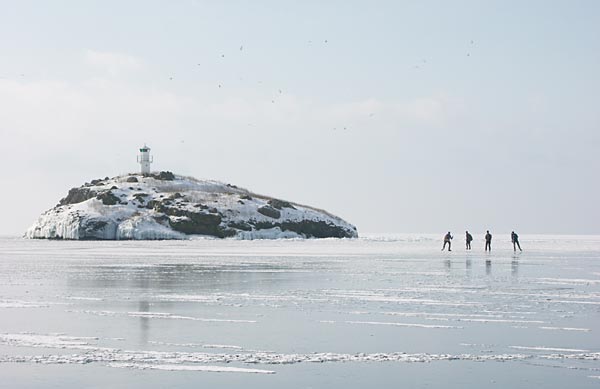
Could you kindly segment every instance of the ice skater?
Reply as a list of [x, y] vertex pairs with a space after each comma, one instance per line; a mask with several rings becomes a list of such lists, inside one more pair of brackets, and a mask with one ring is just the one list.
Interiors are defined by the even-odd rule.
[[451, 241], [453, 238], [453, 237], [449, 231], [444, 237], [444, 242], [443, 247], [441, 251], [445, 251], [444, 250], [447, 244], [448, 246], [448, 251], [451, 251]]
[[491, 253], [491, 246], [492, 236], [489, 231], [489, 230], [486, 231], [485, 240], [485, 251], [488, 251], [488, 249]]
[[514, 251], [516, 252], [516, 248], [518, 247], [521, 252], [522, 250], [518, 239], [518, 235], [513, 231], [511, 233], [511, 239], [513, 246]]
[[471, 250], [471, 243], [473, 239], [472, 235], [467, 231], [466, 232], [466, 250]]

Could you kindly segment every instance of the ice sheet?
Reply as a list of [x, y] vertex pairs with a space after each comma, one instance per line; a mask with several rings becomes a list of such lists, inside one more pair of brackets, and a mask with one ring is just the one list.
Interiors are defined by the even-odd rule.
[[[189, 375], [196, 375], [199, 383], [214, 383], [215, 375], [222, 386], [242, 386], [234, 377], [243, 375], [263, 387], [279, 387], [292, 379], [304, 386], [323, 387], [339, 376], [338, 387], [365, 387], [367, 377], [390, 387], [409, 374], [416, 380], [433, 379], [434, 386], [457, 387], [466, 370], [473, 387], [488, 387], [492, 378], [508, 387], [524, 387], [525, 377], [543, 377], [543, 387], [595, 387], [600, 366], [600, 338], [597, 333], [600, 316], [600, 237], [521, 236], [524, 253], [513, 253], [509, 238], [498, 235], [494, 253], [455, 251], [440, 253], [438, 237], [418, 234], [376, 236], [352, 240], [286, 241], [194, 240], [151, 242], [62, 242], [0, 238], [0, 374], [14, 371], [15, 366], [45, 366], [36, 376], [48, 379], [70, 373], [87, 377], [104, 376], [107, 368], [119, 379], [151, 386], [156, 378], [180, 387], [190, 386]], [[67, 366], [82, 366], [75, 373]], [[18, 377], [28, 383], [28, 374]], [[441, 371], [445, 378], [434, 379]]]

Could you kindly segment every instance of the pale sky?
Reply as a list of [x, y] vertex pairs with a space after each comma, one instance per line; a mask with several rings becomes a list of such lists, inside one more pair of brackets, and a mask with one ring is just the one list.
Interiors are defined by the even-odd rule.
[[493, 232], [589, 234], [600, 232], [600, 1], [104, 1], [0, 1], [0, 162], [3, 168], [0, 235], [21, 235], [41, 213], [56, 204], [70, 188], [95, 178], [137, 171], [136, 150], [146, 142], [152, 149], [154, 169], [227, 182], [261, 193], [329, 210], [356, 225], [360, 232], [482, 232], [489, 228]]

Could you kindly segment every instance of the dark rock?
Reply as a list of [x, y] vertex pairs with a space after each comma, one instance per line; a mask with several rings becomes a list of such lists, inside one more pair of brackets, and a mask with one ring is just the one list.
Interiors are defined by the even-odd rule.
[[151, 206], [156, 212], [160, 212], [170, 216], [185, 216], [184, 211], [178, 208], [174, 207], [170, 207], [171, 202], [167, 200], [160, 201], [152, 200], [148, 202], [147, 206]]
[[224, 237], [232, 237], [236, 235], [237, 234], [237, 230], [233, 229], [225, 228], [226, 229], [222, 229], [223, 238]]
[[131, 176], [127, 178], [126, 182], [132, 183], [136, 183], [139, 182], [137, 178], [138, 177], [132, 176]]
[[170, 220], [169, 217], [163, 214], [155, 216], [153, 216], [153, 219], [157, 222], [162, 225], [168, 226], [169, 220]]
[[96, 196], [97, 199], [103, 201], [101, 202], [105, 205], [116, 205], [114, 204], [120, 203], [120, 199], [116, 196], [109, 190], [110, 191], [103, 192]]
[[210, 213], [214, 213], [212, 214], [218, 213], [218, 212], [217, 208], [216, 208], [212, 207], [214, 208], [209, 208], [208, 211]]
[[175, 179], [175, 177], [173, 173], [169, 171], [160, 171], [162, 172], [151, 174], [150, 173], [150, 177], [160, 180], [167, 181], [171, 181]]
[[350, 238], [354, 236], [353, 233], [337, 225], [323, 221], [302, 220], [295, 222], [283, 222], [280, 227], [284, 231], [293, 231], [309, 238]]
[[252, 197], [248, 195], [244, 195], [240, 197], [241, 199], [246, 200], [252, 200]]
[[98, 193], [94, 191], [87, 188], [73, 188], [69, 190], [69, 191], [66, 197], [60, 200], [59, 204], [61, 205], [74, 204], [82, 202], [95, 197]]
[[140, 203], [144, 203], [145, 202], [145, 198], [149, 196], [148, 194], [144, 193], [137, 193], [133, 195], [134, 199]]
[[109, 189], [114, 190], [118, 189], [118, 187], [117, 186], [113, 186]]
[[210, 214], [198, 212], [194, 212], [170, 206], [165, 201], [161, 202], [151, 201], [154, 205], [153, 209], [168, 216], [178, 217], [176, 218], [169, 218], [169, 224], [174, 230], [188, 234], [197, 234], [214, 236], [222, 238], [235, 235], [236, 231], [227, 229], [221, 227], [222, 217], [218, 214]]
[[85, 240], [111, 240], [115, 239], [116, 235], [117, 226], [114, 222], [100, 218], [85, 218], [81, 220], [79, 233], [80, 239]]
[[275, 228], [273, 227], [279, 226], [278, 224], [271, 222], [262, 221], [258, 222], [253, 220], [249, 222], [252, 223], [255, 227], [257, 230], [268, 229]]
[[259, 213], [265, 216], [276, 219], [280, 218], [281, 214], [280, 211], [268, 205], [258, 208], [257, 210]]
[[88, 219], [83, 225], [84, 227], [88, 232], [95, 231], [99, 230], [103, 228], [107, 225], [107, 222], [103, 220]]
[[349, 231], [342, 227], [322, 221], [303, 220], [296, 222], [291, 222], [289, 221], [280, 223], [276, 222], [269, 222], [263, 221], [259, 222], [252, 220], [249, 222], [252, 223], [257, 230], [270, 229], [278, 226], [283, 231], [292, 231], [309, 238], [351, 238], [355, 236], [355, 232]]
[[244, 201], [240, 200], [236, 201], [240, 204], [244, 205], [246, 203]]
[[245, 231], [250, 231], [254, 228], [249, 223], [241, 222], [237, 222], [231, 221], [233, 222], [229, 222], [228, 225], [229, 227]]
[[173, 194], [168, 197], [168, 198], [173, 200], [181, 198], [185, 197], [181, 194], [181, 193], [177, 192]]
[[286, 201], [276, 199], [272, 199], [268, 201], [268, 204], [275, 208], [280, 210], [283, 208], [287, 208], [296, 209], [292, 204]]
[[172, 208], [168, 208], [175, 216], [183, 216], [185, 217], [176, 219], [170, 218], [169, 223], [174, 230], [188, 234], [194, 234], [209, 235], [224, 238], [222, 237], [232, 236], [222, 228], [220, 226], [222, 219], [220, 215], [190, 212], [177, 209], [176, 211]]

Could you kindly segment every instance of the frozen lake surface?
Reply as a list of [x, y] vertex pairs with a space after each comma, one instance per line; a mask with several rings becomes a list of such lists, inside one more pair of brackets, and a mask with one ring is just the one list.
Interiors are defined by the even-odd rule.
[[164, 387], [363, 388], [376, 384], [382, 387], [479, 388], [483, 387], [514, 388], [597, 388], [600, 384], [600, 236], [521, 236], [524, 252], [514, 254], [508, 236], [494, 236], [494, 252], [485, 254], [477, 236], [473, 252], [466, 252], [456, 238], [453, 252], [440, 252], [442, 237], [415, 235], [372, 236], [353, 240], [291, 240], [269, 241], [206, 240], [176, 241], [48, 241], [0, 238], [0, 374], [2, 387], [67, 387], [160, 388]]

